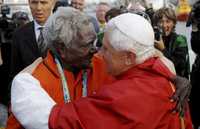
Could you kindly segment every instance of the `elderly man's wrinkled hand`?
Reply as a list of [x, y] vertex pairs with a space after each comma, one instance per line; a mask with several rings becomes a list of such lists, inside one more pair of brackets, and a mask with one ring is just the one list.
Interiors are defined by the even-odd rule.
[[171, 99], [174, 101], [172, 102], [177, 102], [176, 106], [174, 110], [174, 111], [183, 112], [184, 112], [186, 106], [191, 90], [192, 87], [189, 80], [183, 77], [177, 76], [172, 80], [176, 88], [176, 92], [174, 94]]

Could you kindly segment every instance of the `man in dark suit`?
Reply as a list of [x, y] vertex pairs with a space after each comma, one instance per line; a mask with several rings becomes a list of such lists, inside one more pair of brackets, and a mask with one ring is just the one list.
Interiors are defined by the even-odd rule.
[[42, 50], [44, 46], [44, 44], [41, 48], [41, 43], [39, 43], [39, 37], [41, 37], [40, 31], [41, 33], [41, 28], [45, 26], [44, 25], [49, 16], [52, 12], [52, 10], [55, 4], [55, 0], [28, 0], [31, 11], [33, 17], [33, 21], [20, 28], [16, 30], [13, 36], [13, 42], [11, 48], [11, 61], [10, 76], [13, 77], [24, 68], [29, 65], [36, 59], [41, 56], [42, 56]]

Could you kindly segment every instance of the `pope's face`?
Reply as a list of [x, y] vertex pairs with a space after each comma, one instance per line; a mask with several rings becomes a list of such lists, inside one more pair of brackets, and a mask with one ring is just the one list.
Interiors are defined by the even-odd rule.
[[116, 51], [111, 45], [106, 33], [105, 33], [103, 41], [103, 45], [101, 49], [101, 52], [103, 56], [104, 61], [105, 59], [106, 66], [108, 73], [114, 76], [120, 75], [123, 72], [127, 69], [127, 66], [125, 62], [126, 62], [127, 57], [127, 53], [122, 51]]

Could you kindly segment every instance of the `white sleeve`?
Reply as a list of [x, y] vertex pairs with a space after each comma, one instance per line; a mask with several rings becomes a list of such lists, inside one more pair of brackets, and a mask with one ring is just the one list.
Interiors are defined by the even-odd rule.
[[14, 115], [24, 127], [24, 128], [29, 129], [48, 129], [48, 121], [51, 109], [55, 104], [54, 100], [50, 97], [40, 85], [40, 82], [33, 77], [33, 76], [28, 73], [20, 73], [14, 78], [11, 89], [11, 109]]

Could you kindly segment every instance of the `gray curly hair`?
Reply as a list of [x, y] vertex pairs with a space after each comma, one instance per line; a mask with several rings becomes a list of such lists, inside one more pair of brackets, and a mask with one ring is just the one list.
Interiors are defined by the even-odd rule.
[[[46, 48], [48, 48], [54, 44], [58, 42], [60, 43], [64, 43], [66, 47], [72, 46], [71, 45], [72, 42], [71, 42], [74, 38], [78, 38], [77, 35], [83, 28], [84, 26], [89, 24], [90, 23], [89, 16], [88, 16], [82, 12], [81, 12], [78, 10], [71, 7], [59, 7], [57, 11], [52, 15], [50, 16], [45, 25], [45, 27], [43, 31], [44, 41], [45, 45], [46, 43]], [[94, 29], [93, 27], [92, 29]]]

